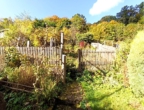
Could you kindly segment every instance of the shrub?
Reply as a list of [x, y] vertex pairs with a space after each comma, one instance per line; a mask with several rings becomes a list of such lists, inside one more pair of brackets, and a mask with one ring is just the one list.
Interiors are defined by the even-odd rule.
[[[29, 56], [20, 54], [17, 50], [16, 48], [13, 47], [7, 48], [5, 52], [5, 57], [6, 67], [3, 69], [2, 74], [1, 76], [6, 77], [8, 81], [24, 85], [29, 86], [34, 86], [34, 90], [37, 96], [43, 96], [49, 99], [50, 99], [56, 96], [60, 90], [60, 89], [59, 85], [62, 79], [61, 74], [57, 74], [60, 73], [62, 73], [61, 68], [61, 66], [56, 66], [48, 63], [49, 58], [44, 58], [41, 56], [37, 57], [39, 58], [34, 58]], [[24, 89], [20, 87], [19, 87], [17, 88]], [[15, 87], [15, 85], [11, 85], [14, 87]]]
[[10, 48], [6, 48], [5, 53], [5, 62], [7, 66], [12, 67], [19, 67], [20, 65], [20, 55], [17, 50], [17, 49], [13, 47], [8, 47]]
[[[130, 43], [125, 41], [126, 42], [120, 42], [116, 56], [116, 62], [113, 69], [115, 71], [109, 71], [111, 72], [116, 76], [118, 81], [119, 81], [121, 84], [122, 82], [125, 87], [129, 86], [127, 74], [127, 65], [126, 64], [128, 56], [130, 49]], [[119, 73], [121, 74], [118, 74]]]
[[135, 38], [131, 44], [130, 54], [129, 54], [127, 62], [128, 69], [128, 73], [130, 86], [135, 94], [137, 95], [135, 96], [139, 96], [144, 95], [144, 32], [140, 31], [140, 33], [139, 31]]

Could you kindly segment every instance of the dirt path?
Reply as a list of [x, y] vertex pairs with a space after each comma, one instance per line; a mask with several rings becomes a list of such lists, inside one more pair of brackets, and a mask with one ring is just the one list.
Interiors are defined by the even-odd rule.
[[52, 110], [84, 110], [80, 108], [79, 105], [83, 98], [83, 91], [79, 83], [75, 82], [72, 83], [67, 85], [63, 93], [56, 99], [56, 103]]

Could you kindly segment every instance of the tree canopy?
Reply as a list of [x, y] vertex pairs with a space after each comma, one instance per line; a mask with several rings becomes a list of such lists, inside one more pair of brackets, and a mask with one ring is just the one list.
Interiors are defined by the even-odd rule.
[[126, 6], [122, 7], [121, 11], [117, 13], [117, 15], [116, 16], [110, 15], [105, 16], [101, 18], [101, 20], [96, 23], [91, 24], [87, 22], [85, 16], [81, 14], [76, 14], [71, 17], [72, 18], [67, 18], [65, 17], [61, 18], [56, 15], [55, 15], [41, 19], [35, 18], [33, 21], [30, 16], [23, 14], [16, 18], [12, 20], [11, 18], [5, 18], [1, 20], [0, 21], [0, 29], [10, 29], [8, 30], [10, 31], [6, 32], [4, 39], [0, 39], [1, 45], [0, 43], [1, 46], [12, 45], [14, 46], [18, 44], [20, 46], [26, 46], [26, 40], [30, 40], [32, 46], [43, 46], [43, 45], [47, 46], [49, 45], [49, 41], [51, 38], [55, 38], [58, 45], [60, 41], [60, 32], [64, 32], [65, 38], [64, 36], [65, 42], [69, 43], [74, 46], [74, 44], [75, 46], [77, 41], [84, 40], [88, 42], [89, 42], [89, 40], [93, 41], [102, 42], [106, 40], [117, 42], [118, 41], [122, 41], [128, 39], [132, 39], [138, 30], [140, 30], [144, 29], [144, 2], [143, 2], [138, 5], [134, 6]]

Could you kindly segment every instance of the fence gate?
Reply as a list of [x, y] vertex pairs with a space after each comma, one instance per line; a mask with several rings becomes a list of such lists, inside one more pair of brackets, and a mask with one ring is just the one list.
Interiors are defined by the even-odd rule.
[[116, 54], [114, 51], [96, 51], [96, 48], [95, 50], [89, 49], [85, 50], [79, 49], [78, 52], [79, 67], [80, 71], [82, 69], [86, 69], [94, 71], [98, 69], [104, 70], [105, 69], [110, 69], [111, 66], [114, 62]]

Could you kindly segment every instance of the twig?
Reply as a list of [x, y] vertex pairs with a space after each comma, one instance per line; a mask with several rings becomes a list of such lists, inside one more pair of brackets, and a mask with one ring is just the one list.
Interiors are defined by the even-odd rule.
[[32, 92], [27, 90], [21, 89], [16, 88], [3, 85], [3, 87], [5, 87], [11, 89], [20, 91], [30, 93], [34, 93]]
[[34, 87], [24, 85], [16, 83], [8, 82], [9, 81], [4, 81], [0, 80], [0, 82], [6, 83], [9, 84], [21, 86], [26, 87], [32, 89], [34, 89]]

